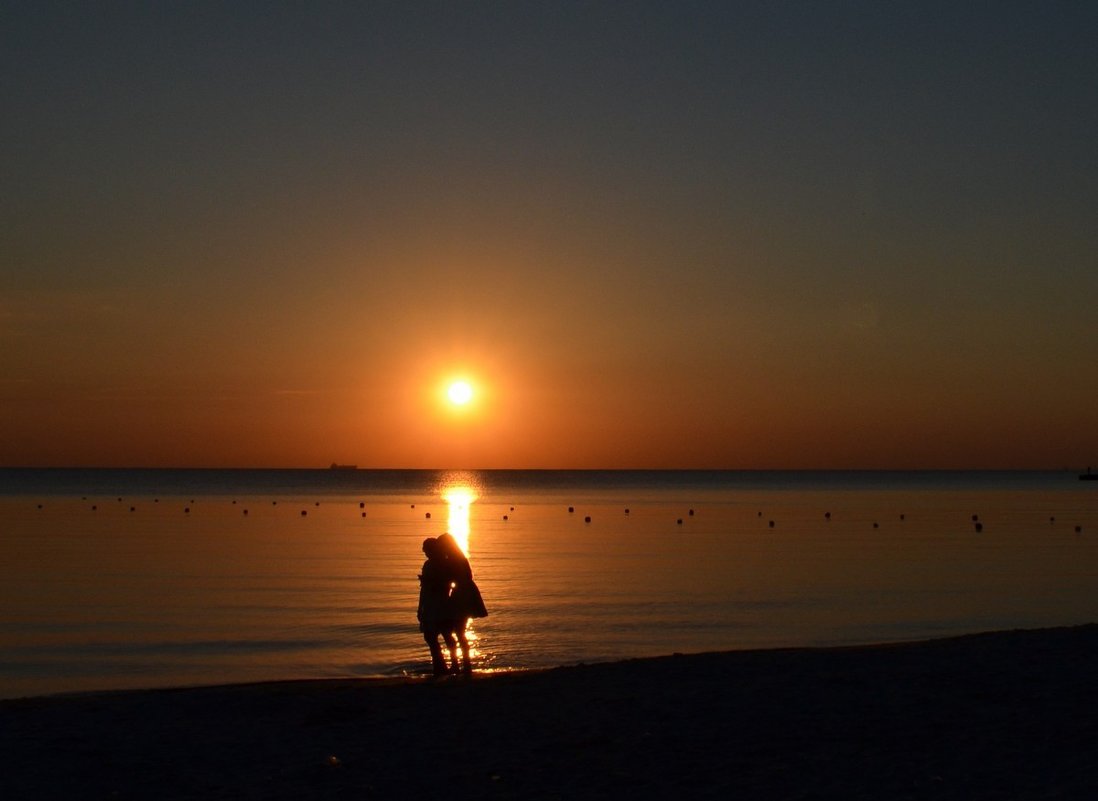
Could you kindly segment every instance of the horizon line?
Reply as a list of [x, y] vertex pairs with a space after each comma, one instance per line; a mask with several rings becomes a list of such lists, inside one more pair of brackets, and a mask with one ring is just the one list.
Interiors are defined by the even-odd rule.
[[199, 470], [207, 471], [222, 470], [270, 470], [335, 472], [340, 473], [381, 471], [402, 472], [883, 472], [1068, 472], [1087, 471], [1091, 467], [1049, 466], [1007, 467], [973, 466], [969, 467], [824, 467], [818, 466], [796, 467], [702, 467], [695, 466], [661, 467], [433, 467], [333, 465], [323, 466], [282, 465], [278, 466], [213, 465], [0, 465], [0, 470]]

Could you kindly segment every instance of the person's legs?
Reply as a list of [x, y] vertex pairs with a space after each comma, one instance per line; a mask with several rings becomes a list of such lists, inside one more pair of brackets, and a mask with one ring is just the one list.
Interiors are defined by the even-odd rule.
[[428, 646], [431, 654], [433, 672], [436, 676], [445, 674], [447, 671], [439, 639], [439, 631], [425, 630], [423, 633], [424, 639]]
[[462, 664], [464, 672], [468, 673], [472, 673], [472, 666], [470, 648], [467, 632], [467, 621], [462, 621], [458, 626], [458, 638], [461, 644], [462, 656]]
[[451, 672], [458, 672], [457, 642], [449, 624], [443, 630], [442, 636], [450, 655], [450, 668]]

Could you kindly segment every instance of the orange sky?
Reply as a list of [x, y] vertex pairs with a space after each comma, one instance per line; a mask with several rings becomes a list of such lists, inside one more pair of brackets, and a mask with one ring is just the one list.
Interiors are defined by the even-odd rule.
[[[7, 228], [0, 240], [0, 466], [325, 466], [334, 460], [369, 467], [1062, 468], [1098, 462], [1098, 370], [1094, 366], [1098, 184], [1095, 120], [1082, 98], [1095, 96], [1098, 66], [1086, 38], [1091, 11], [1036, 15], [1010, 2], [991, 20], [970, 12], [774, 10], [690, 9], [643, 3], [631, 11], [578, 7], [510, 15], [441, 5], [425, 14], [325, 7], [302, 19], [288, 5], [261, 22], [242, 9], [129, 13], [123, 21], [80, 10], [74, 20], [28, 6], [1, 34], [9, 125], [0, 188]], [[460, 373], [477, 385], [477, 397], [461, 415], [443, 403], [444, 381]]]

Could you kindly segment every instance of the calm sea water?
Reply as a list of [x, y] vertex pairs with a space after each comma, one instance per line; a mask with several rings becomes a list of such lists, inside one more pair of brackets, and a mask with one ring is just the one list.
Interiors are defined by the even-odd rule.
[[917, 639], [982, 630], [1076, 624], [1098, 620], [1098, 486], [1065, 472], [716, 472], [213, 470], [0, 470], [0, 697], [101, 689], [185, 685], [288, 678], [415, 675], [430, 668], [415, 619], [421, 539], [449, 530], [465, 543], [491, 615], [476, 625], [477, 663], [484, 670], [506, 670], [671, 653], [776, 646], [832, 645]]

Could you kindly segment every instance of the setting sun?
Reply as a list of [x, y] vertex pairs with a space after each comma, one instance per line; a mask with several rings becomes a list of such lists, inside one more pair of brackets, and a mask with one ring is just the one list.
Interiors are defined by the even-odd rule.
[[460, 406], [468, 404], [473, 399], [473, 388], [467, 381], [455, 381], [449, 387], [447, 391], [447, 395], [451, 403]]

